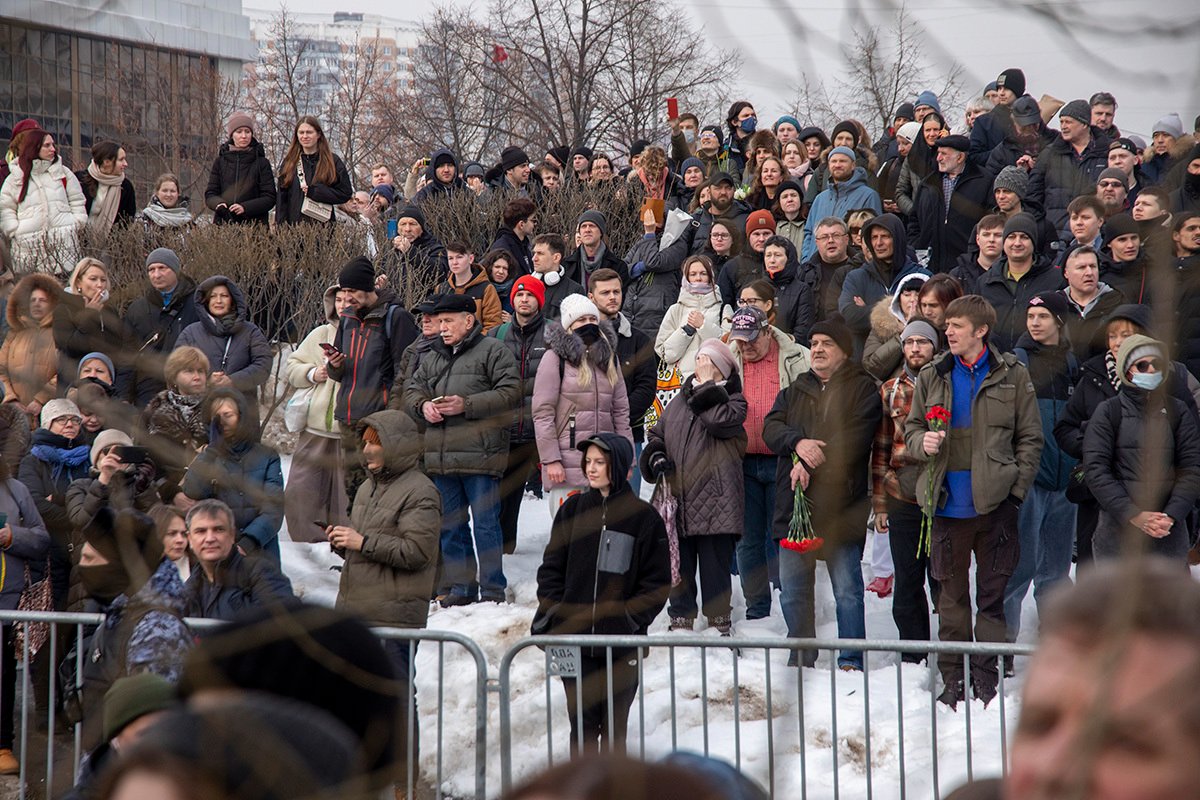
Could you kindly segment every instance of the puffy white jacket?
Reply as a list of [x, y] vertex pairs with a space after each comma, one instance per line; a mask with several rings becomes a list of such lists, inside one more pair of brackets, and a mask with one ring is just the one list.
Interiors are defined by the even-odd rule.
[[[696, 295], [689, 292], [685, 283], [680, 290], [678, 301], [667, 310], [656, 338], [655, 350], [661, 360], [667, 364], [677, 365], [683, 378], [694, 373], [696, 355], [702, 342], [710, 338], [718, 338], [722, 335], [721, 320], [722, 300], [720, 290], [715, 285], [712, 292], [706, 295]], [[702, 311], [706, 323], [693, 335], [688, 335], [682, 328], [690, 312], [695, 310]]]
[[[31, 175], [25, 199], [18, 203], [24, 174], [17, 162], [11, 164], [11, 173], [0, 189], [0, 230], [10, 241], [13, 259], [19, 271], [32, 271], [41, 266], [41, 271], [50, 271], [53, 266], [68, 273], [78, 258], [77, 230], [87, 222], [86, 201], [76, 176], [57, 159], [53, 163], [38, 159], [33, 162]], [[38, 264], [47, 255], [52, 256], [55, 264]]]

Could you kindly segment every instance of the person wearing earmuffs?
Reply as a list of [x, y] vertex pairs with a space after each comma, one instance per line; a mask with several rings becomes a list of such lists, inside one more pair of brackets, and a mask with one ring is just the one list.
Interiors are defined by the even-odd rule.
[[558, 320], [560, 316], [560, 305], [563, 299], [572, 294], [585, 294], [585, 288], [567, 276], [561, 263], [566, 253], [566, 246], [564, 238], [557, 234], [541, 234], [534, 239], [533, 250], [533, 276], [539, 279], [545, 286], [545, 301], [542, 307], [543, 316], [549, 320]]

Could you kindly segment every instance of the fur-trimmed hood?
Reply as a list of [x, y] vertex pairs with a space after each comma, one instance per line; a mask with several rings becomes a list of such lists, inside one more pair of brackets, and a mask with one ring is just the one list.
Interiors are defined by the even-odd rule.
[[599, 322], [601, 336], [594, 345], [588, 348], [577, 333], [566, 331], [559, 321], [546, 321], [544, 335], [547, 346], [564, 361], [576, 367], [581, 365], [585, 352], [593, 367], [605, 370], [616, 352], [617, 336], [609, 320]]
[[[1185, 158], [1197, 143], [1192, 133], [1187, 133], [1177, 138], [1173, 144], [1168, 150], [1167, 157], [1173, 164]], [[1143, 153], [1143, 163], [1147, 163], [1153, 159], [1155, 155], [1152, 142]]]
[[877, 301], [873, 306], [870, 315], [871, 331], [881, 340], [886, 341], [901, 334], [905, 324], [895, 316], [892, 309], [893, 297], [885, 296]]
[[34, 323], [29, 314], [29, 303], [32, 292], [39, 288], [49, 294], [52, 300], [51, 312], [40, 322], [39, 327], [50, 328], [53, 322], [53, 310], [61, 300], [63, 289], [60, 283], [48, 274], [34, 273], [25, 276], [18, 282], [9, 297], [6, 312], [6, 318], [11, 330], [24, 330], [34, 327]]

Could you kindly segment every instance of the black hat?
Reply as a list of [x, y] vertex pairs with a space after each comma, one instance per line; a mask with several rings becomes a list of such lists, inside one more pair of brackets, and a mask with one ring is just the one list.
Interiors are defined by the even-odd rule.
[[701, 136], [705, 133], [711, 133], [715, 134], [719, 144], [723, 144], [723, 133], [720, 125], [706, 125], [701, 128]]
[[777, 199], [781, 193], [786, 190], [793, 190], [799, 193], [802, 199], [804, 195], [804, 190], [799, 181], [795, 179], [790, 178], [780, 184], [776, 192]]
[[1029, 125], [1033, 124], [1041, 119], [1041, 113], [1040, 108], [1036, 100], [1028, 95], [1023, 95], [1014, 102], [1011, 108], [1012, 117], [1018, 125]]
[[813, 325], [810, 332], [810, 336], [820, 334], [830, 337], [847, 356], [852, 356], [854, 352], [854, 340], [852, 332], [846, 325], [840, 314], [832, 314], [824, 320], [818, 322]]
[[797, 139], [801, 142], [814, 137], [819, 139], [823, 147], [829, 147], [831, 143], [829, 138], [821, 128], [814, 126], [808, 126], [799, 132]]
[[1025, 212], [1021, 212], [1016, 214], [1007, 221], [1003, 230], [1003, 237], [1006, 239], [1010, 234], [1018, 232], [1026, 234], [1033, 243], [1035, 248], [1038, 244], [1038, 227], [1036, 221], [1033, 216]]
[[949, 148], [965, 153], [969, 151], [970, 145], [970, 141], [965, 135], [949, 135], [939, 139], [936, 143], [936, 148]]
[[374, 264], [365, 256], [359, 256], [346, 263], [339, 274], [338, 285], [340, 289], [356, 290], [370, 292], [375, 291], [375, 282], [376, 272]]
[[468, 313], [475, 314], [477, 309], [475, 300], [465, 295], [451, 293], [447, 293], [438, 296], [434, 305], [433, 313]]
[[1123, 149], [1135, 155], [1140, 155], [1141, 150], [1133, 140], [1127, 137], [1121, 137], [1112, 141], [1108, 148], [1109, 152], [1115, 149]]
[[908, 101], [904, 103], [900, 104], [893, 115], [893, 119], [898, 118], [903, 118], [907, 120], [915, 120], [915, 114], [914, 105]]
[[583, 155], [590, 163], [594, 154], [592, 149], [584, 145], [580, 145], [571, 150], [570, 154], [572, 158], [576, 155]]
[[850, 132], [853, 138], [853, 146], [857, 147], [860, 141], [861, 135], [858, 126], [853, 122], [849, 120], [843, 120], [836, 125], [833, 129], [831, 139], [835, 139], [840, 132]]
[[1043, 307], [1054, 316], [1057, 324], [1061, 327], [1065, 326], [1067, 316], [1069, 312], [1069, 304], [1065, 294], [1060, 291], [1047, 291], [1033, 296], [1027, 304], [1027, 308]]
[[1141, 231], [1137, 221], [1128, 213], [1118, 213], [1109, 218], [1103, 225], [1103, 241], [1106, 246], [1118, 237], [1129, 234], [1136, 234], [1140, 235]]
[[1059, 114], [1060, 120], [1067, 118], [1072, 118], [1086, 125], [1090, 124], [1091, 118], [1091, 108], [1087, 101], [1082, 99], [1077, 99], [1069, 102], [1060, 110]]
[[413, 307], [410, 311], [413, 315], [426, 315], [433, 314], [436, 304], [436, 296], [430, 296], [423, 300]]
[[424, 213], [419, 206], [413, 204], [409, 204], [402, 209], [398, 214], [397, 219], [409, 218], [417, 221], [423, 230], [428, 227]]
[[650, 142], [645, 139], [638, 139], [631, 143], [629, 151], [630, 158], [640, 155], [646, 148], [650, 146]]
[[441, 150], [436, 153], [432, 159], [431, 166], [435, 169], [440, 166], [447, 164], [454, 164], [457, 168], [457, 162], [453, 154], [447, 150]]
[[464, 168], [464, 177], [478, 177], [483, 178], [485, 174], [485, 169], [478, 161], [468, 161]]
[[519, 147], [513, 146], [509, 146], [504, 149], [501, 154], [500, 164], [501, 170], [507, 172], [508, 170], [529, 164], [530, 160], [524, 150]]
[[548, 149], [548, 154], [554, 157], [558, 162], [564, 166], [569, 165], [570, 157], [570, 149], [566, 146], [559, 146]]
[[1131, 322], [1148, 335], [1152, 336], [1151, 323], [1151, 311], [1149, 306], [1141, 304], [1125, 304], [1116, 307], [1105, 319], [1105, 328], [1112, 322], [1120, 320]]
[[737, 184], [728, 172], [720, 171], [722, 172], [717, 172], [710, 176], [708, 183], [709, 186], [715, 186], [724, 183], [728, 183], [736, 188]]
[[997, 88], [1005, 88], [1011, 90], [1018, 98], [1026, 93], [1026, 79], [1022, 70], [1015, 68], [1009, 68], [1000, 73], [996, 81]]

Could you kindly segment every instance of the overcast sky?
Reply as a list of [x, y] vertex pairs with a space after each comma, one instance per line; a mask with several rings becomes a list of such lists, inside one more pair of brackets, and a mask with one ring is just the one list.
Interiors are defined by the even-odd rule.
[[[968, 87], [980, 89], [1006, 67], [1021, 67], [1027, 75], [1028, 91], [1036, 97], [1046, 92], [1066, 101], [1106, 89], [1120, 102], [1116, 122], [1125, 131], [1148, 135], [1154, 122], [1170, 110], [1180, 114], [1187, 132], [1200, 109], [1200, 7], [1191, 0], [1157, 0], [1153, 5], [1132, 0], [1041, 0], [1035, 4], [1012, 0], [911, 0], [906, 7], [927, 31], [929, 51], [939, 64], [960, 61], [967, 69]], [[856, 17], [882, 24], [900, 3], [889, 0], [826, 0], [818, 10], [793, 0], [695, 0], [679, 4], [680, 13], [689, 14], [717, 46], [738, 49], [744, 61], [741, 77], [728, 93], [729, 99], [750, 98], [763, 120], [772, 120], [782, 113], [796, 113], [805, 122], [804, 109], [787, 108], [800, 72], [830, 77], [841, 67], [836, 44], [850, 40]], [[484, 2], [409, 0], [402, 5], [380, 0], [342, 0], [338, 8], [417, 20], [441, 4], [487, 8]], [[292, 11], [332, 13], [328, 0], [287, 0]], [[247, 8], [278, 8], [277, 0], [244, 0]], [[1057, 23], [1044, 18], [1049, 12], [1064, 16], [1075, 40]], [[1077, 7], [1086, 8], [1087, 16], [1071, 17]]]

